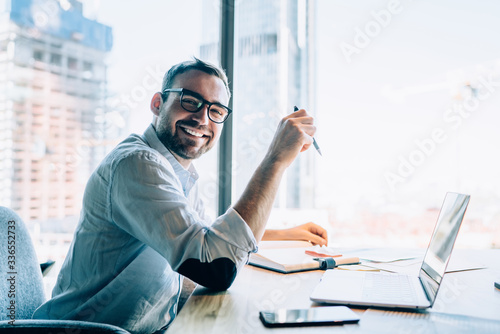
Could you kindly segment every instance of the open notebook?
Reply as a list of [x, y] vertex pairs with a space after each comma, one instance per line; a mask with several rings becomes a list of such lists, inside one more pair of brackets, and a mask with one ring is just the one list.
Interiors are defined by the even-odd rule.
[[[306, 251], [318, 251], [318, 247], [314, 247], [311, 243], [302, 241], [264, 241], [259, 244], [259, 251], [250, 256], [249, 264], [259, 267], [282, 273], [288, 273], [321, 269], [321, 262], [314, 259], [320, 256], [306, 254]], [[338, 254], [334, 254], [329, 250], [335, 261], [336, 265], [351, 264], [358, 263], [360, 258], [351, 257], [347, 258]]]

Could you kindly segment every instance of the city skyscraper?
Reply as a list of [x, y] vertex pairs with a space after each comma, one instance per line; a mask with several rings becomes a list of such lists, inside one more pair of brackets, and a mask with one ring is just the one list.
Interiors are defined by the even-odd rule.
[[58, 219], [79, 214], [84, 185], [88, 177], [107, 152], [107, 146], [112, 145], [112, 139], [117, 137], [116, 129], [110, 125], [109, 111], [106, 105], [106, 56], [113, 46], [111, 27], [84, 17], [81, 2], [74, 0], [16, 0], [2, 2], [3, 6], [0, 10], [0, 181], [1, 188], [0, 204], [10, 207], [26, 220], [44, 220], [54, 218]]
[[[235, 46], [234, 57], [235, 61], [233, 115], [233, 194], [237, 197], [242, 193], [254, 171], [266, 152], [280, 119], [293, 111], [294, 106], [305, 108], [314, 115], [314, 58], [310, 55], [314, 47], [314, 13], [313, 2], [296, 0], [278, 1], [255, 0], [255, 1], [235, 1]], [[314, 199], [314, 156], [309, 152], [302, 155], [291, 165], [282, 181], [275, 206], [279, 208], [298, 208], [313, 207]], [[220, 15], [213, 3], [204, 4], [203, 43], [200, 49], [200, 58], [215, 62], [218, 62], [218, 31], [211, 22], [217, 22]]]

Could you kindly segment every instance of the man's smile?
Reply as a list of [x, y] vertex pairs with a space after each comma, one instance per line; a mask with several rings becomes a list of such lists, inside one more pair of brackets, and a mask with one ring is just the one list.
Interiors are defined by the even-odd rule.
[[192, 130], [187, 128], [181, 127], [183, 130], [189, 134], [190, 134], [197, 137], [202, 137], [203, 135], [202, 133], [196, 132]]
[[190, 127], [189, 128], [185, 126], [179, 125], [179, 128], [189, 135], [199, 138], [205, 137], [209, 137], [209, 136], [200, 131]]

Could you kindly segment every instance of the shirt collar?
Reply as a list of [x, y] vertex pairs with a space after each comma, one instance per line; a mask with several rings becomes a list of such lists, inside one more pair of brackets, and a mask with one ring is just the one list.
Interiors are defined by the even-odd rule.
[[199, 177], [199, 176], [192, 162], [187, 170], [182, 166], [168, 149], [161, 142], [157, 136], [156, 131], [152, 123], [144, 132], [144, 137], [146, 141], [150, 147], [156, 150], [167, 159], [172, 166], [183, 187], [183, 191], [186, 197], [188, 196], [191, 189], [192, 189]]

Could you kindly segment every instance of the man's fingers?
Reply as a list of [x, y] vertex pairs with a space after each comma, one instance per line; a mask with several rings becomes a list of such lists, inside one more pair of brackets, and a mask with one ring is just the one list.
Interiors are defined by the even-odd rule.
[[314, 119], [313, 117], [308, 115], [300, 116], [300, 117], [296, 115], [292, 114], [284, 118], [284, 121], [293, 122], [291, 123], [296, 122], [304, 124], [312, 124], [314, 123]]
[[324, 239], [326, 242], [327, 244], [328, 240], [327, 231], [322, 227], [311, 222], [308, 223], [304, 225], [306, 225], [308, 230], [313, 234], [317, 235]]
[[312, 141], [311, 143], [303, 145], [300, 151], [301, 152], [303, 152], [307, 150], [312, 146]]
[[316, 131], [316, 126], [312, 125], [302, 125], [302, 130], [307, 134], [310, 136], [311, 136], [311, 141]]
[[289, 119], [290, 123], [285, 126], [285, 131], [291, 131], [295, 129], [300, 132], [303, 132], [312, 137], [315, 133], [316, 131], [316, 127], [312, 122], [310, 123], [302, 123], [296, 120], [294, 121], [290, 121]]
[[327, 240], [321, 237], [316, 234], [314, 234], [310, 232], [308, 232], [308, 235], [309, 241], [316, 245], [327, 245]]
[[316, 128], [314, 125], [314, 119], [303, 109], [299, 110], [299, 111], [289, 114], [280, 121], [277, 131], [269, 149], [269, 157], [271, 157], [277, 161], [282, 161], [287, 168], [296, 157], [298, 153], [307, 150], [313, 143], [313, 138]]

